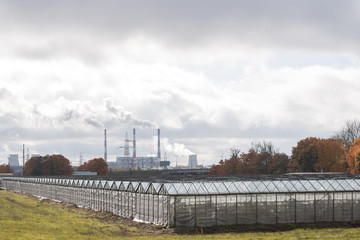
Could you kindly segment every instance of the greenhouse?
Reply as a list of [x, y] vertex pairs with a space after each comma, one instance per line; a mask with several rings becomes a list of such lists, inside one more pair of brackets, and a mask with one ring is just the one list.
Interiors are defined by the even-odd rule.
[[220, 225], [247, 224], [310, 223], [319, 222], [352, 221], [360, 221], [360, 177], [351, 175], [291, 176], [282, 175], [277, 177], [269, 178], [270, 177], [219, 179], [196, 179], [192, 181], [169, 180], [157, 181], [128, 181], [42, 178], [3, 177], [0, 181], [2, 188], [30, 194], [73, 204], [98, 211], [106, 211], [127, 218], [131, 218], [168, 227], [204, 227]]

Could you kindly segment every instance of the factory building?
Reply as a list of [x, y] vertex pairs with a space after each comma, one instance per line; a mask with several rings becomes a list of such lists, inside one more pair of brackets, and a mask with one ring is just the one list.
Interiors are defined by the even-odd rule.
[[15, 167], [19, 166], [18, 154], [10, 154], [8, 158], [9, 162], [9, 166], [11, 167]]
[[[149, 156], [137, 156], [136, 153], [136, 131], [134, 127], [133, 132], [133, 140], [128, 139], [127, 134], [125, 139], [124, 146], [119, 147], [124, 149], [124, 156], [122, 157], [116, 157], [116, 164], [112, 164], [110, 165], [114, 165], [118, 168], [129, 169], [144, 169], [159, 168], [160, 166], [161, 157], [160, 142], [160, 129], [157, 130], [158, 139], [157, 148], [157, 156], [147, 157]], [[132, 156], [130, 156], [130, 148], [132, 148], [133, 152]], [[132, 143], [132, 146], [130, 146], [130, 143]]]
[[195, 155], [189, 155], [188, 168], [192, 169], [197, 167], [198, 166], [197, 159], [197, 155], [193, 154]]

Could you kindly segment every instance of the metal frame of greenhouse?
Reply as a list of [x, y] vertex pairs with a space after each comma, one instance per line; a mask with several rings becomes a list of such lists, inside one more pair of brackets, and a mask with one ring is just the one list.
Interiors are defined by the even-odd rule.
[[245, 224], [311, 223], [317, 222], [360, 221], [360, 180], [358, 176], [335, 177], [326, 176], [321, 178], [297, 177], [284, 177], [269, 179], [265, 178], [243, 179], [224, 179], [184, 181], [153, 182], [72, 179], [52, 178], [38, 178], [6, 177], [0, 178], [0, 185], [3, 189], [7, 189], [64, 202], [99, 211], [111, 212], [116, 215], [170, 227], [204, 227], [220, 225]]

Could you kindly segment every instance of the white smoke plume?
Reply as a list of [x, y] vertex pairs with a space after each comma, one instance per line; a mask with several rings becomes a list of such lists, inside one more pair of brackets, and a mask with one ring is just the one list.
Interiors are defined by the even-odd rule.
[[[178, 157], [186, 156], [190, 155], [195, 154], [195, 153], [188, 149], [184, 144], [178, 143], [170, 143], [168, 138], [161, 138], [161, 141], [162, 151], [167, 153], [168, 154], [173, 154], [177, 156]], [[157, 141], [157, 138], [154, 139]]]
[[133, 125], [145, 128], [157, 128], [156, 124], [151, 122], [151, 121], [135, 118], [132, 113], [127, 111], [122, 107], [114, 104], [114, 100], [111, 98], [104, 98], [103, 102], [107, 111], [111, 113], [115, 119], [123, 123], [129, 123]]

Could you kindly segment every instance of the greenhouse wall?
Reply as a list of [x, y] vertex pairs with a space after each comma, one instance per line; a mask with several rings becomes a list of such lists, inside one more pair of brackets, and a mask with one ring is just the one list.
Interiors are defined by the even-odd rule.
[[170, 216], [170, 208], [169, 202], [174, 202], [173, 197], [161, 195], [135, 193], [131, 192], [88, 188], [82, 188], [67, 186], [63, 186], [47, 184], [31, 183], [27, 182], [2, 180], [2, 188], [16, 191], [67, 203], [74, 204], [80, 207], [88, 208], [97, 211], [106, 211], [125, 218], [133, 218], [136, 220], [157, 224], [168, 227], [173, 227], [174, 221], [168, 219], [173, 216], [173, 212]]
[[30, 194], [77, 205], [81, 207], [89, 208], [98, 211], [106, 211], [125, 218], [131, 218], [168, 227], [206, 227], [220, 225], [247, 224], [315, 223], [317, 222], [360, 221], [360, 191], [305, 192], [289, 193], [254, 193], [195, 195], [171, 195], [167, 192], [155, 191], [151, 194], [140, 187], [134, 188], [130, 187], [122, 190], [87, 186], [79, 187], [56, 183], [52, 184], [18, 180], [2, 179], [1, 184], [3, 188]]
[[258, 194], [211, 196], [196, 196], [176, 197], [175, 204], [175, 226], [202, 227], [220, 225], [245, 224], [255, 224], [304, 223], [326, 222], [345, 221], [343, 222], [356, 221], [360, 221], [360, 192], [331, 192], [327, 193], [307, 193], [285, 194]]

